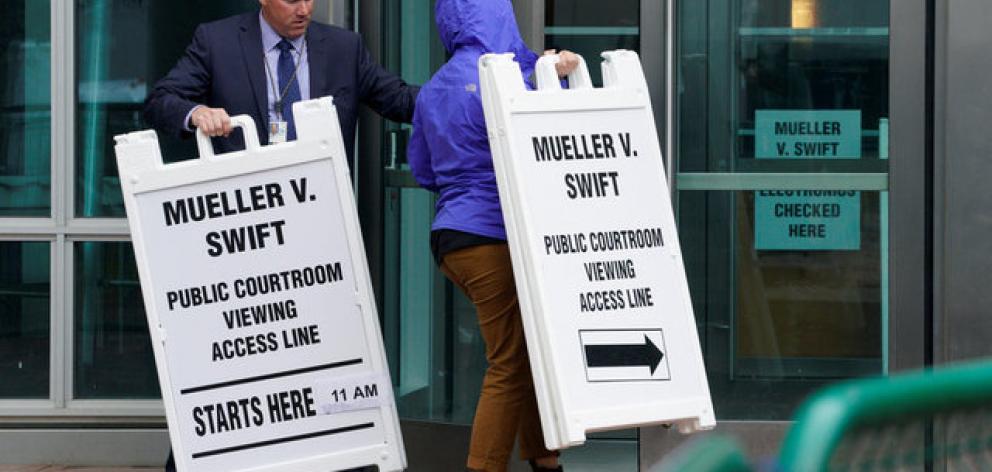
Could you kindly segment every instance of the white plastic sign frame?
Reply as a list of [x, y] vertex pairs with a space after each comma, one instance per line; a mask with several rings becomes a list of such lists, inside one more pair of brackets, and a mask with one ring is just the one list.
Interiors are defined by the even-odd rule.
[[246, 150], [215, 156], [209, 139], [198, 132], [199, 159], [164, 165], [154, 130], [116, 136], [116, 155], [170, 435], [179, 471], [297, 471], [336, 470], [372, 465], [386, 471], [404, 470], [406, 460], [338, 118], [331, 96], [293, 104], [299, 140], [261, 147], [251, 117], [235, 116], [231, 121], [244, 132]]
[[480, 57], [480, 81], [485, 114], [546, 445], [553, 450], [583, 444], [587, 432], [660, 424], [676, 424], [686, 433], [715, 426], [715, 420], [647, 86], [637, 53], [622, 50], [603, 53], [604, 88], [593, 88], [584, 59], [569, 78], [570, 89], [562, 90], [555, 68], [558, 56], [543, 56], [536, 65], [537, 90], [528, 91], [512, 54], [491, 54]]

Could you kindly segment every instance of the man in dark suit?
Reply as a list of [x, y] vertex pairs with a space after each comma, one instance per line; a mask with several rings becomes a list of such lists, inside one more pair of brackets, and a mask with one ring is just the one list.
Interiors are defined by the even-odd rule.
[[297, 100], [333, 95], [349, 160], [353, 159], [355, 130], [359, 103], [364, 103], [383, 116], [394, 121], [410, 122], [418, 89], [377, 65], [357, 33], [310, 21], [314, 0], [259, 0], [261, 11], [242, 14], [199, 26], [190, 45], [172, 70], [157, 83], [146, 100], [145, 118], [157, 131], [177, 136], [190, 135], [197, 127], [209, 136], [231, 138], [214, 140], [215, 149], [220, 153], [243, 149], [243, 139], [236, 130], [233, 136], [229, 115], [247, 114], [254, 118], [261, 144], [295, 139], [295, 128], [290, 105]]
[[[364, 103], [386, 118], [402, 122], [411, 122], [418, 89], [377, 65], [356, 33], [332, 26], [310, 22], [314, 0], [259, 0], [261, 11], [242, 14], [199, 26], [189, 47], [171, 71], [154, 86], [145, 103], [145, 118], [157, 131], [181, 137], [190, 135], [198, 128], [214, 139], [215, 150], [220, 153], [243, 149], [244, 143], [239, 131], [232, 132], [230, 115], [252, 115], [261, 144], [295, 139], [295, 126], [291, 106], [296, 101], [333, 95], [349, 160], [353, 164], [355, 130], [359, 103]], [[171, 452], [165, 470], [176, 471]]]

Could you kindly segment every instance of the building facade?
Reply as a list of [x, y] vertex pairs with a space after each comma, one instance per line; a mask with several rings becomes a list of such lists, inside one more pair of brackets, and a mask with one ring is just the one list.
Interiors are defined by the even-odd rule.
[[[992, 94], [985, 78], [992, 73], [991, 4], [984, 0], [514, 0], [518, 21], [531, 49], [565, 48], [584, 55], [599, 86], [598, 52], [613, 49], [638, 50], [647, 75], [670, 181], [698, 327], [720, 430], [738, 435], [756, 456], [774, 453], [796, 406], [812, 391], [840, 379], [878, 375], [989, 354], [991, 292], [983, 278], [992, 261], [992, 200], [984, 185], [991, 177], [992, 134], [985, 130]], [[167, 446], [161, 403], [112, 149], [113, 135], [144, 128], [140, 107], [151, 85], [174, 65], [198, 23], [257, 8], [256, 1], [12, 0], [0, 20], [0, 388], [0, 463], [160, 464]], [[360, 121], [357, 164], [352, 170], [389, 361], [412, 470], [460, 470], [485, 362], [473, 307], [434, 267], [428, 243], [434, 196], [416, 186], [404, 160], [409, 126], [386, 122], [366, 110]], [[317, 0], [315, 19], [360, 31], [380, 62], [412, 83], [422, 83], [447, 59], [434, 27], [432, 0]], [[565, 460], [580, 470], [649, 470], [686, 438], [661, 427], [593, 434], [588, 446], [567, 452]], [[161, 136], [166, 158], [194, 158], [195, 145]]]

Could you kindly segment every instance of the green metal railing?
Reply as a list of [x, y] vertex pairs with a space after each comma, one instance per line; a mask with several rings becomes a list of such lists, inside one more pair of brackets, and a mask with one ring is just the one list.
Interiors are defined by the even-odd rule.
[[832, 455], [847, 434], [868, 428], [881, 429], [887, 426], [906, 424], [956, 412], [975, 410], [992, 404], [992, 362], [984, 361], [951, 366], [885, 378], [846, 382], [825, 389], [806, 402], [797, 413], [796, 422], [787, 435], [782, 447], [779, 464], [784, 471], [815, 471], [826, 470]]
[[[984, 360], [880, 378], [842, 382], [820, 391], [802, 405], [795, 416], [795, 423], [788, 432], [772, 471], [813, 472], [841, 470], [922, 470], [927, 462], [948, 461], [948, 470], [992, 470], [992, 361]], [[714, 436], [688, 445], [665, 464], [665, 471], [710, 472], [732, 472], [754, 470], [746, 461], [740, 447], [728, 437]], [[868, 451], [865, 457], [843, 457], [848, 450]], [[856, 448], [841, 449], [848, 443], [859, 443]]]

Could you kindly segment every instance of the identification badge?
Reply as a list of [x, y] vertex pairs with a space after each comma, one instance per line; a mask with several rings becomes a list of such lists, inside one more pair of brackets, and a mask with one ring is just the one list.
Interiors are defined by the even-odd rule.
[[288, 122], [284, 121], [271, 121], [269, 124], [269, 144], [275, 144], [287, 142], [288, 130]]

